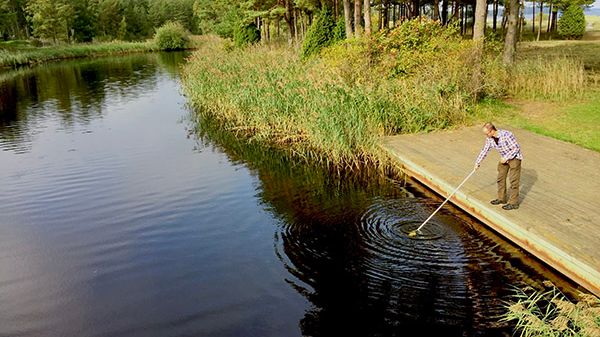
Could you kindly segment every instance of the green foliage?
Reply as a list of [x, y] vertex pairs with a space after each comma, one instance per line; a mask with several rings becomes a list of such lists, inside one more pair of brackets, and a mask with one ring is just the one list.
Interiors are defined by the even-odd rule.
[[235, 45], [239, 47], [259, 42], [261, 38], [260, 32], [254, 23], [248, 24], [241, 24], [237, 26], [234, 32], [234, 41]]
[[333, 42], [336, 42], [341, 41], [346, 39], [346, 35], [344, 18], [340, 17], [337, 21], [333, 31]]
[[391, 76], [411, 74], [417, 72], [420, 66], [436, 61], [439, 57], [443, 57], [445, 51], [451, 52], [452, 51], [460, 50], [463, 43], [457, 25], [445, 27], [439, 22], [427, 19], [414, 19], [405, 22], [396, 28], [389, 31], [381, 31], [373, 35], [374, 41], [372, 55], [387, 68], [391, 69]]
[[159, 49], [164, 50], [176, 50], [185, 49], [189, 47], [189, 33], [180, 23], [176, 22], [168, 22], [156, 30], [154, 40]]
[[257, 46], [241, 50], [226, 51], [223, 47], [203, 48], [194, 53], [184, 72], [184, 87], [188, 96], [200, 113], [215, 119], [225, 128], [241, 136], [276, 145], [283, 145], [303, 157], [325, 162], [336, 168], [358, 168], [367, 163], [381, 163], [379, 141], [383, 135], [438, 129], [460, 124], [464, 120], [471, 102], [470, 92], [462, 78], [469, 76], [468, 55], [470, 41], [466, 41], [459, 52], [439, 51], [435, 64], [420, 68], [420, 72], [401, 78], [381, 77], [383, 65], [369, 58], [372, 40], [352, 39], [325, 48], [309, 62], [301, 62], [293, 49], [282, 46]]
[[558, 33], [563, 37], [567, 39], [580, 39], [585, 32], [585, 16], [582, 8], [578, 5], [572, 4], [564, 11], [562, 15], [558, 21]]
[[31, 16], [29, 17], [33, 30], [33, 35], [40, 38], [47, 39], [52, 39], [53, 41], [62, 40], [68, 40], [69, 36], [69, 29], [68, 22], [74, 15], [74, 10], [72, 6], [65, 1], [45, 0], [31, 0], [28, 4], [26, 10]]
[[153, 27], [159, 27], [168, 21], [176, 21], [181, 23], [188, 30], [193, 32], [197, 30], [197, 24], [194, 15], [193, 7], [195, 0], [154, 0], [149, 2], [148, 15]]
[[239, 23], [243, 21], [243, 14], [240, 5], [237, 1], [221, 0], [195, 0], [193, 7], [193, 11], [198, 21], [198, 28], [200, 33], [205, 34], [213, 33], [225, 38], [232, 38], [235, 30]]
[[[326, 8], [320, 12], [307, 31], [301, 50], [301, 58], [305, 59], [314, 54], [318, 53], [321, 49], [330, 45], [334, 42], [336, 22], [334, 20], [330, 12]], [[337, 33], [338, 37], [339, 33]]]
[[73, 19], [72, 26], [74, 32], [74, 36], [75, 41], [80, 42], [91, 42], [96, 34], [95, 25], [97, 18], [95, 11], [94, 5], [88, 0], [74, 1], [74, 7], [75, 15]]
[[125, 40], [125, 38], [127, 34], [127, 24], [125, 16], [124, 15], [119, 25], [119, 28], [117, 34], [117, 38], [120, 40]]

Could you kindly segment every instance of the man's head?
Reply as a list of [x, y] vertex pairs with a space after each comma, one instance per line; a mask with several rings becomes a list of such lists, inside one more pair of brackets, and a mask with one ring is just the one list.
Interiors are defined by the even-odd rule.
[[486, 123], [485, 123], [482, 129], [483, 132], [488, 138], [494, 136], [497, 129], [496, 128], [492, 123], [488, 122]]

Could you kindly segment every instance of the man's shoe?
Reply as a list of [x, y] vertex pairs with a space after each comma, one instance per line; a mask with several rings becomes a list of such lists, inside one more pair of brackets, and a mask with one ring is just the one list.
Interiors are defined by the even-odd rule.
[[490, 203], [493, 205], [505, 204], [506, 202], [502, 200], [498, 199], [493, 199], [495, 200], [491, 200]]
[[501, 207], [505, 210], [509, 210], [518, 209], [519, 207], [519, 205], [515, 204], [507, 204]]

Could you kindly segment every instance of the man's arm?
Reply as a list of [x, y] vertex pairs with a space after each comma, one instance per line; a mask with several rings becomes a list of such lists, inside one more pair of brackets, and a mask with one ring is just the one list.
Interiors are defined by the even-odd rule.
[[486, 140], [485, 144], [477, 158], [475, 164], [475, 169], [479, 167], [482, 161], [484, 160], [491, 148], [491, 145], [489, 139], [486, 139]]

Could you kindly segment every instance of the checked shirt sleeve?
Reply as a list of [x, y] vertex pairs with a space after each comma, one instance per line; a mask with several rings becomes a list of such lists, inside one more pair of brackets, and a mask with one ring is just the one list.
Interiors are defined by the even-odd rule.
[[490, 140], [488, 139], [487, 138], [484, 146], [477, 158], [475, 163], [478, 167], [480, 165], [481, 161], [483, 161], [489, 152], [491, 148]]

